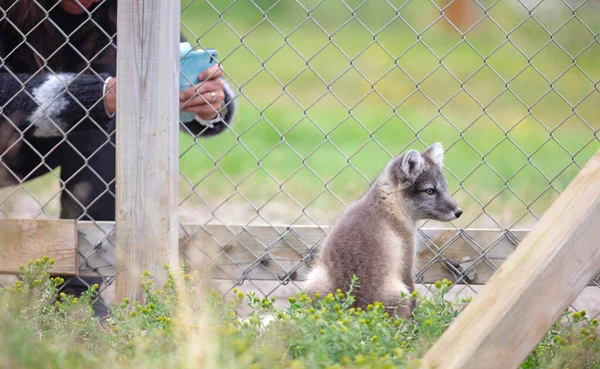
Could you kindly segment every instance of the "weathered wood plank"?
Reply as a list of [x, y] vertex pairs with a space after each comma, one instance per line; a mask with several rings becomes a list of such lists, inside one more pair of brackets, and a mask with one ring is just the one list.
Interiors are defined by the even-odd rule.
[[[305, 280], [311, 262], [310, 255], [316, 253], [330, 227], [302, 226], [261, 226], [183, 225], [180, 229], [180, 250], [183, 257], [190, 265], [198, 267], [212, 261], [211, 276], [215, 279], [237, 279], [244, 278], [256, 280]], [[418, 278], [418, 283], [433, 283], [444, 278], [460, 283], [483, 284], [514, 250], [515, 244], [528, 233], [524, 230], [513, 230], [509, 233], [499, 230], [471, 229], [464, 230], [427, 228], [421, 230], [418, 241], [422, 250]], [[111, 264], [114, 265], [114, 234], [110, 234], [114, 227], [111, 223], [80, 223], [80, 254], [87, 257], [80, 259], [81, 268], [80, 274], [94, 274], [111, 275]], [[467, 269], [468, 263], [458, 263], [467, 257], [474, 265]]]
[[[191, 235], [186, 241], [182, 236], [182, 252], [193, 264], [196, 259], [211, 259], [215, 261], [213, 268], [213, 278], [230, 279], [246, 278], [256, 280], [289, 280], [304, 281], [312, 261], [311, 256], [317, 252], [329, 228], [325, 227], [274, 227], [264, 226], [247, 227], [237, 226], [206, 226], [184, 225], [185, 230]], [[418, 242], [421, 249], [420, 260], [417, 266], [420, 271], [416, 278], [419, 283], [431, 283], [444, 278], [460, 283], [483, 284], [514, 249], [515, 245], [510, 240], [525, 236], [528, 231], [516, 230], [509, 234], [499, 230], [488, 230], [470, 229], [461, 232], [453, 229], [422, 229]], [[465, 259], [470, 260], [474, 265], [467, 270], [468, 263], [459, 263]]]
[[570, 184], [511, 255], [425, 356], [421, 368], [455, 369], [479, 368], [484, 369], [517, 368], [560, 316], [600, 269], [600, 166], [600, 149]]
[[26, 264], [31, 260], [41, 258], [46, 255], [55, 260], [52, 272], [72, 274], [77, 268], [77, 233], [75, 220], [58, 220], [54, 221], [38, 220], [1, 219], [0, 224], [0, 274], [18, 274], [20, 265]]
[[120, 300], [126, 297], [141, 299], [140, 276], [144, 270], [150, 271], [159, 281], [167, 277], [162, 265], [167, 262], [177, 266], [177, 220], [179, 105], [179, 53], [180, 3], [176, 1], [161, 1], [131, 0], [118, 3], [117, 104], [117, 172], [116, 176], [117, 240], [116, 298]]
[[[311, 263], [310, 255], [317, 251], [330, 227], [302, 226], [278, 226], [274, 228], [267, 226], [243, 226], [201, 225], [186, 224], [179, 228], [180, 253], [190, 265], [198, 267], [212, 260], [211, 275], [212, 279], [234, 280], [243, 278], [266, 281], [294, 280], [300, 282], [305, 280], [307, 271]], [[417, 279], [418, 283], [431, 283], [446, 278], [460, 284], [483, 285], [513, 251], [516, 246], [527, 234], [527, 230], [512, 230], [468, 229], [462, 230], [425, 228], [420, 230], [418, 240], [421, 250]], [[62, 268], [60, 272], [68, 275], [95, 276], [111, 276], [115, 274], [115, 224], [111, 222], [78, 222], [78, 242], [79, 258], [78, 267]], [[62, 233], [57, 231], [53, 234], [37, 241], [53, 244], [61, 241]], [[51, 220], [41, 220], [36, 222], [52, 223], [57, 221]], [[18, 264], [11, 265], [12, 270], [17, 270]], [[303, 260], [307, 260], [304, 266], [298, 264]], [[69, 247], [76, 248], [73, 240]], [[469, 262], [473, 262], [473, 266], [469, 267]], [[459, 263], [466, 258], [465, 263]], [[596, 285], [591, 281], [590, 286]]]

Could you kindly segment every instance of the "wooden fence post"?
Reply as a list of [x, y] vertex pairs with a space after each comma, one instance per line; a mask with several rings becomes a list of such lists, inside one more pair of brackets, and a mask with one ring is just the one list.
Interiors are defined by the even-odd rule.
[[537, 224], [491, 278], [482, 290], [465, 309], [425, 356], [421, 368], [452, 369], [510, 369], [518, 367], [569, 305], [596, 274], [600, 268], [600, 149], [544, 215]]
[[126, 297], [137, 299], [141, 298], [140, 276], [146, 269], [160, 281], [165, 278], [164, 263], [178, 267], [177, 184], [178, 176], [178, 113], [180, 2], [159, 0], [129, 0], [118, 2], [117, 109], [116, 240], [116, 296], [117, 302]]

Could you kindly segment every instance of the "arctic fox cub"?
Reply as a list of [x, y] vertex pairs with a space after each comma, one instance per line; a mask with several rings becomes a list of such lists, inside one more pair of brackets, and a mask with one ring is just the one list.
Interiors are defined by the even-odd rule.
[[390, 312], [394, 308], [401, 317], [409, 317], [414, 304], [399, 304], [402, 292], [409, 294], [414, 290], [416, 222], [425, 218], [441, 221], [451, 221], [461, 216], [462, 211], [447, 190], [447, 181], [442, 169], [444, 152], [441, 143], [436, 143], [421, 153], [411, 150], [392, 159], [366, 193], [346, 210], [328, 235], [313, 268], [309, 274], [306, 292], [311, 296], [317, 293], [326, 294], [340, 289], [346, 293], [354, 274], [358, 276], [359, 287], [353, 292], [355, 299], [354, 306], [363, 308], [377, 301], [382, 302]]

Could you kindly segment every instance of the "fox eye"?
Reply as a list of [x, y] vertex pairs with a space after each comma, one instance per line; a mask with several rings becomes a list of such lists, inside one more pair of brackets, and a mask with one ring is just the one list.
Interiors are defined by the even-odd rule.
[[435, 190], [433, 188], [429, 188], [424, 191], [429, 195], [433, 195], [435, 192]]

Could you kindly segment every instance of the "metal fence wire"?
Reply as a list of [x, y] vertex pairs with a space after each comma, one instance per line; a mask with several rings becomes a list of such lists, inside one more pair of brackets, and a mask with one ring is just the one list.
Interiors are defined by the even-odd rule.
[[[182, 125], [180, 152], [180, 211], [182, 256], [192, 266], [212, 260], [215, 282], [223, 291], [250, 289], [267, 296], [286, 296], [301, 290], [303, 275], [328, 229], [345, 208], [362, 194], [392, 157], [411, 148], [420, 150], [437, 141], [445, 148], [445, 170], [451, 192], [465, 213], [452, 223], [422, 222], [418, 236], [426, 254], [416, 277], [425, 291], [435, 276], [448, 276], [456, 283], [452, 289], [461, 294], [474, 294], [599, 147], [600, 82], [600, 1], [590, 0], [441, 0], [419, 1], [373, 0], [195, 0], [181, 2], [181, 34], [196, 48], [215, 48], [226, 79], [235, 91], [236, 117], [223, 132], [213, 136], [194, 135]], [[35, 101], [40, 110], [38, 119], [46, 119], [65, 134], [42, 143], [5, 113], [13, 98], [0, 106], [5, 123], [1, 141], [11, 129], [19, 133], [0, 155], [0, 217], [53, 218], [70, 215], [65, 209], [77, 208], [75, 218], [90, 222], [80, 227], [80, 264], [83, 271], [96, 273], [101, 283], [101, 303], [111, 300], [114, 277], [114, 225], [96, 216], [95, 205], [114, 200], [114, 177], [97, 158], [114, 158], [114, 132], [93, 119], [98, 104], [77, 103], [85, 111], [79, 124], [98, 129], [84, 140], [45, 110], [63, 99], [78, 101], [80, 97], [63, 88], [52, 99], [25, 87], [41, 74], [50, 74], [67, 87], [79, 78], [103, 77], [96, 67], [98, 61], [79, 50], [77, 33], [87, 27], [99, 27], [105, 36], [100, 52], [116, 48], [116, 36], [99, 21], [93, 7], [71, 29], [58, 31], [65, 41], [61, 46], [82, 57], [85, 67], [68, 78], [42, 61], [37, 72], [24, 79], [9, 61], [18, 48], [34, 49], [29, 41], [42, 22], [27, 30], [18, 30], [2, 8], [0, 21], [21, 36], [12, 50], [3, 50], [0, 73], [6, 73], [24, 86], [17, 91]], [[576, 302], [597, 314], [600, 309], [600, 276], [593, 281]], [[8, 155], [17, 147], [33, 159], [27, 173], [13, 170]], [[47, 8], [40, 0], [31, 2], [47, 13], [47, 23], [57, 26], [51, 15], [59, 3]], [[56, 164], [56, 154], [71, 156], [70, 169]], [[85, 287], [92, 279], [70, 278], [68, 285]], [[55, 54], [33, 51], [43, 61]], [[81, 202], [83, 192], [94, 196]]]

